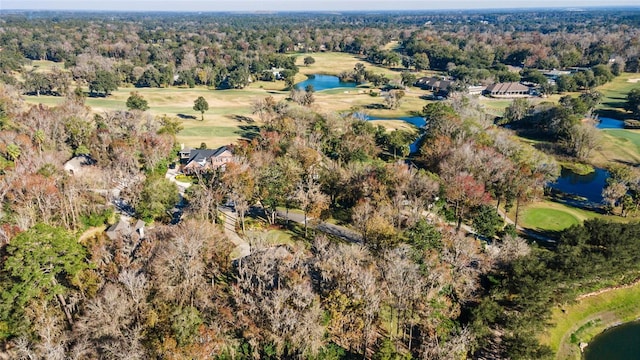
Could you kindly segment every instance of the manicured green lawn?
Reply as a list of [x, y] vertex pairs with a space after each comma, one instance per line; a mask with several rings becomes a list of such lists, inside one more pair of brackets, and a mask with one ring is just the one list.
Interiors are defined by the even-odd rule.
[[577, 301], [576, 303], [563, 306], [562, 309], [558, 307], [553, 309], [550, 325], [545, 333], [541, 335], [540, 340], [543, 344], [549, 345], [556, 354], [556, 359], [581, 359], [580, 352], [578, 346], [579, 342], [588, 342], [595, 336], [616, 323], [632, 321], [640, 317], [640, 283], [628, 288], [618, 289], [609, 291]]
[[558, 209], [544, 208], [539, 208], [527, 208], [522, 215], [521, 225], [526, 228], [541, 230], [559, 231], [580, 223], [580, 220], [575, 216], [567, 212]]
[[179, 133], [179, 136], [184, 137], [194, 136], [195, 137], [229, 137], [238, 135], [238, 129], [234, 127], [227, 127], [205, 126], [193, 126], [185, 129]]
[[593, 162], [602, 166], [606, 166], [606, 164], [611, 162], [636, 163], [640, 163], [640, 131], [636, 130], [612, 129], [602, 130], [603, 137], [600, 150], [593, 153], [592, 160]]
[[269, 244], [276, 245], [286, 244], [291, 245], [295, 243], [295, 240], [291, 237], [295, 236], [290, 231], [284, 230], [277, 230], [269, 230], [266, 235], [266, 239]]
[[603, 130], [612, 136], [629, 143], [626, 145], [635, 146], [638, 151], [640, 151], [640, 134], [637, 130], [611, 129]]
[[624, 105], [626, 101], [628, 92], [635, 88], [640, 88], [640, 82], [629, 81], [640, 78], [639, 74], [623, 73], [612, 81], [597, 88], [603, 95], [602, 101], [598, 108], [601, 116], [613, 117], [623, 119], [628, 117], [628, 115], [624, 109]]

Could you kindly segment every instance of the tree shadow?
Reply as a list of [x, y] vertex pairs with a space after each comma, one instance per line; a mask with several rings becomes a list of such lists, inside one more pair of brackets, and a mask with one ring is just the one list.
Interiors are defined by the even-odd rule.
[[229, 116], [233, 119], [240, 122], [243, 122], [251, 124], [255, 123], [255, 120], [252, 118], [248, 116], [234, 114], [234, 115]]
[[259, 135], [260, 130], [259, 126], [253, 125], [241, 125], [238, 130], [234, 132], [242, 137], [248, 139], [252, 139]]
[[599, 117], [603, 117], [617, 119], [622, 120], [626, 118], [628, 113], [624, 110], [608, 109], [600, 109], [596, 111], [596, 113]]
[[196, 116], [183, 114], [181, 113], [177, 114], [178, 117], [182, 119], [196, 120]]
[[364, 108], [368, 109], [372, 109], [377, 110], [387, 109], [387, 105], [386, 107], [384, 104], [369, 104], [364, 106]]
[[622, 101], [609, 101], [601, 103], [609, 107], [615, 108], [624, 109], [626, 102]]
[[523, 232], [519, 233], [521, 237], [540, 246], [550, 250], [554, 250], [558, 245], [557, 240], [561, 236], [562, 231], [545, 230], [525, 228]]
[[613, 162], [625, 165], [632, 167], [636, 167], [640, 164], [634, 162], [626, 161], [618, 159], [614, 159]]

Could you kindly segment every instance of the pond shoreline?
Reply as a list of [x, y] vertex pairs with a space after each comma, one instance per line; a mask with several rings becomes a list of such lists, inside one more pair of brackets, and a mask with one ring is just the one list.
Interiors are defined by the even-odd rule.
[[582, 359], [579, 343], [591, 343], [595, 337], [607, 330], [626, 323], [640, 320], [640, 309], [637, 305], [640, 301], [640, 278], [630, 284], [606, 288], [576, 297], [576, 303], [554, 308], [551, 321], [554, 325], [548, 328], [545, 333], [541, 335], [541, 342], [550, 346], [554, 352], [556, 359]]
[[[614, 356], [618, 359], [630, 359], [626, 356], [620, 356], [620, 353], [616, 354], [615, 351], [619, 351], [619, 348], [627, 348], [627, 346], [617, 347], [615, 346], [611, 347], [611, 334], [607, 333], [613, 330], [620, 339], [625, 339], [624, 332], [631, 330], [635, 335], [637, 332], [640, 319], [640, 314], [638, 317], [629, 321], [622, 321], [612, 324], [602, 331], [589, 339], [590, 342], [580, 343], [580, 349], [583, 359], [601, 359], [602, 357], [598, 355], [598, 351], [602, 351], [602, 343], [598, 344], [598, 343], [603, 341], [607, 346], [607, 353], [606, 358], [611, 360], [610, 356]], [[596, 351], [596, 355], [590, 354], [590, 351]], [[596, 346], [596, 350], [593, 350], [592, 346]], [[633, 327], [630, 330], [629, 327]]]

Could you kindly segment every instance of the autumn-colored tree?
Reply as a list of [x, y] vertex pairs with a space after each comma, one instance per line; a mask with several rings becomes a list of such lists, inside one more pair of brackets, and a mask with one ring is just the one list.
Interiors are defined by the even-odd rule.
[[469, 174], [465, 172], [462, 172], [457, 174], [449, 181], [445, 185], [446, 200], [452, 204], [457, 221], [457, 229], [460, 230], [463, 218], [464, 218], [472, 207], [489, 202], [491, 197], [485, 191], [484, 184], [478, 182]]
[[329, 204], [329, 198], [321, 190], [320, 185], [314, 178], [315, 175], [311, 174], [306, 176], [301, 180], [299, 180], [296, 186], [296, 189], [293, 195], [293, 198], [299, 205], [304, 212], [304, 220], [305, 236], [308, 236], [308, 221], [309, 217], [318, 218], [322, 212], [328, 208]]

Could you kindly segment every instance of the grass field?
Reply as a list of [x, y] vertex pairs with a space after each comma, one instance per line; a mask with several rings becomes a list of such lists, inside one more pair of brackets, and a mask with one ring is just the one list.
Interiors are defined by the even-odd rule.
[[640, 283], [633, 286], [609, 291], [582, 299], [573, 304], [566, 305], [561, 308], [557, 307], [553, 309], [550, 325], [540, 338], [541, 342], [549, 346], [556, 354], [556, 359], [580, 359], [581, 355], [578, 346], [579, 342], [589, 342], [592, 338], [606, 329], [617, 324], [634, 320], [640, 318]]
[[[285, 99], [288, 95], [288, 91], [283, 91], [284, 81], [266, 82], [259, 81], [251, 84], [246, 89], [236, 90], [212, 90], [205, 87], [187, 88], [121, 88], [115, 91], [107, 98], [87, 98], [86, 103], [96, 113], [113, 110], [126, 110], [126, 100], [132, 91], [137, 91], [148, 101], [151, 115], [166, 115], [181, 118], [184, 129], [177, 137], [178, 142], [197, 148], [203, 141], [211, 148], [235, 142], [240, 138], [247, 138], [255, 134], [255, 124], [247, 123], [247, 119], [257, 120], [251, 113], [251, 104], [257, 99], [272, 95], [277, 101]], [[428, 102], [419, 98], [426, 92], [415, 88], [407, 90], [399, 108], [394, 110], [384, 109], [384, 98], [369, 96], [369, 89], [366, 85], [355, 89], [334, 89], [315, 93], [314, 110], [321, 112], [339, 112], [354, 109], [361, 109], [374, 116], [389, 117], [409, 116], [419, 111]], [[351, 71], [358, 62], [363, 63], [368, 70], [385, 75], [392, 79], [400, 79], [400, 70], [378, 67], [367, 63], [358, 57], [350, 54], [325, 52], [326, 53], [299, 54], [297, 59], [300, 70], [296, 81], [304, 81], [309, 74], [324, 74], [337, 75], [343, 71]], [[65, 100], [59, 97], [39, 96], [25, 96], [26, 103], [54, 106]], [[209, 104], [209, 109], [204, 115], [204, 121], [200, 121], [201, 114], [192, 109], [194, 100], [199, 96], [203, 96]], [[47, 61], [32, 63], [43, 71], [62, 65]], [[302, 63], [305, 56], [312, 56], [316, 61], [313, 65], [305, 67]], [[427, 74], [422, 72], [416, 76]]]
[[293, 245], [295, 242], [294, 238], [296, 235], [290, 231], [286, 230], [277, 230], [273, 229], [268, 231], [266, 235], [266, 239], [269, 244], [274, 245]]
[[388, 131], [399, 130], [403, 130], [413, 132], [417, 131], [416, 127], [402, 120], [373, 120], [369, 122], [375, 126], [381, 125]]
[[[596, 212], [570, 206], [549, 200], [542, 200], [527, 205], [520, 210], [519, 225], [525, 228], [536, 230], [546, 230], [555, 231], [564, 229], [574, 224], [580, 224], [585, 220], [598, 218], [609, 221], [624, 222], [637, 221], [638, 217], [628, 217], [624, 218], [618, 216], [601, 214]], [[508, 214], [511, 219], [515, 219], [515, 210], [513, 207]]]
[[582, 222], [578, 218], [569, 212], [558, 209], [543, 207], [533, 207], [526, 209], [522, 215], [521, 225], [526, 228], [537, 230], [542, 230], [557, 231], [565, 229], [573, 225], [576, 225]]
[[51, 71], [55, 68], [61, 69], [65, 69], [65, 64], [62, 62], [57, 63], [52, 61], [42, 60], [31, 60], [25, 67], [26, 72], [34, 71], [41, 73], [46, 73]]
[[[300, 70], [300, 75], [320, 74], [333, 75], [338, 75], [344, 71], [352, 71], [357, 63], [362, 63], [366, 69], [378, 74], [383, 74], [391, 79], [400, 78], [400, 71], [396, 71], [381, 67], [378, 67], [367, 62], [358, 56], [352, 54], [332, 52], [320, 52], [316, 53], [309, 53], [297, 55], [297, 64]], [[308, 56], [315, 58], [315, 63], [309, 66], [303, 64], [304, 58]], [[306, 78], [302, 77], [303, 81]]]
[[608, 129], [602, 131], [602, 139], [600, 149], [594, 152], [591, 159], [592, 162], [600, 166], [604, 166], [609, 163], [614, 162], [618, 162], [633, 165], [640, 164], [640, 130]]
[[627, 73], [623, 73], [612, 81], [597, 88], [603, 95], [603, 99], [598, 109], [598, 111], [601, 116], [622, 119], [628, 118], [628, 114], [624, 109], [624, 105], [627, 99], [627, 95], [629, 91], [635, 88], [640, 88], [640, 82], [634, 80], [640, 78], [640, 74]]

